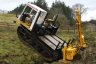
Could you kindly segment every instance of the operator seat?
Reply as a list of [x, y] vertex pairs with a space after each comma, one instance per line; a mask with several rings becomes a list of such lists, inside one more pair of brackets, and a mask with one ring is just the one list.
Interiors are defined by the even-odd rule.
[[25, 22], [27, 17], [30, 17], [30, 14], [28, 13], [23, 13], [20, 19], [21, 21]]

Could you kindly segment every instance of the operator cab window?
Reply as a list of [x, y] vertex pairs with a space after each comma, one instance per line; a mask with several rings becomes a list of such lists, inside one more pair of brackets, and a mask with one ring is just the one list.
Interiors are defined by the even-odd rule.
[[20, 20], [23, 22], [27, 22], [30, 26], [31, 24], [34, 19], [37, 12], [28, 6], [24, 8], [26, 9], [24, 10], [23, 10], [22, 14], [20, 18]]
[[43, 23], [47, 13], [46, 13], [42, 11], [41, 11], [40, 15], [37, 21], [37, 25], [42, 25], [42, 23]]

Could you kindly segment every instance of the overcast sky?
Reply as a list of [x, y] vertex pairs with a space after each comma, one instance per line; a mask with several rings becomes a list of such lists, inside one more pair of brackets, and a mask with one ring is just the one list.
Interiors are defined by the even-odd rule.
[[[59, 1], [64, 1], [66, 5], [72, 7], [72, 5], [76, 4], [77, 3], [83, 4], [85, 8], [88, 8], [86, 13], [84, 15], [83, 13], [82, 20], [84, 21], [94, 19], [96, 19], [96, 0], [61, 0]], [[0, 9], [4, 10], [8, 10], [8, 11], [12, 10], [18, 6], [23, 3], [32, 2], [35, 0], [0, 0]], [[46, 0], [46, 2], [47, 2], [49, 7], [51, 7], [52, 2], [56, 1], [54, 0]]]

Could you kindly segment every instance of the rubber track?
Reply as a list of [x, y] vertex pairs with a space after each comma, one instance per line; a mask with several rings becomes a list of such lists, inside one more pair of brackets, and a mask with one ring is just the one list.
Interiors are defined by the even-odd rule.
[[38, 38], [36, 34], [29, 31], [25, 28], [23, 26], [19, 26], [17, 29], [17, 33], [20, 40], [24, 43], [32, 46], [36, 51], [42, 55], [45, 61], [50, 62], [56, 61], [60, 59], [61, 59], [62, 56], [60, 55], [62, 55], [60, 50], [58, 51], [54, 51], [52, 50], [45, 44], [39, 39]]

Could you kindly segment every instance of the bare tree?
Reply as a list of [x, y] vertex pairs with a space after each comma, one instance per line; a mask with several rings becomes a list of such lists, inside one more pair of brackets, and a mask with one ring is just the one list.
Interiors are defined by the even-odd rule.
[[75, 15], [75, 11], [76, 11], [78, 7], [80, 10], [81, 17], [85, 12], [86, 14], [87, 8], [85, 8], [83, 4], [78, 4], [80, 3], [76, 4], [72, 6], [73, 14], [74, 15]]

